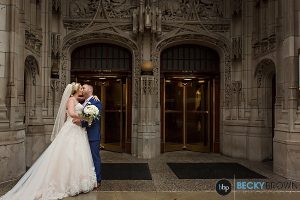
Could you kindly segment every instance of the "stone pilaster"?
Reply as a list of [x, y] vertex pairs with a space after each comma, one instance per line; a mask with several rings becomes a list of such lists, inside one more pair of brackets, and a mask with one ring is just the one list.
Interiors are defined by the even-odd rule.
[[0, 55], [0, 127], [7, 127], [9, 126], [8, 119], [8, 112], [5, 100], [6, 100], [7, 89], [9, 64], [9, 43], [10, 33], [9, 29], [10, 25], [9, 22], [10, 6], [6, 4], [1, 3], [0, 6], [0, 19], [1, 17], [0, 24], [0, 46], [1, 50]]
[[153, 92], [154, 90], [154, 76], [150, 75], [141, 75], [141, 97], [140, 106], [139, 121], [137, 137], [137, 153], [138, 157], [147, 159], [155, 157], [160, 154], [160, 134], [156, 129], [155, 118], [156, 114], [155, 101], [156, 97]]
[[18, 55], [20, 51], [19, 46], [19, 38], [21, 37], [19, 27], [19, 1], [13, 1], [0, 1], [0, 56], [0, 164], [1, 168], [0, 171], [0, 182], [6, 181], [17, 178], [25, 172], [25, 146], [24, 142], [25, 138], [25, 131], [21, 121], [18, 120], [20, 112], [18, 108], [17, 93], [17, 81], [18, 73], [17, 73], [20, 62]]
[[299, 174], [300, 163], [299, 159], [300, 153], [300, 115], [298, 102], [299, 96], [299, 56], [297, 51], [300, 47], [299, 38], [299, 21], [298, 17], [300, 12], [300, 2], [298, 1], [287, 0], [285, 3], [286, 6], [282, 13], [283, 19], [283, 30], [285, 33], [281, 48], [282, 66], [284, 66], [282, 73], [284, 81], [283, 82], [285, 101], [284, 109], [275, 111], [281, 116], [278, 116], [278, 128], [276, 128], [274, 140], [274, 172], [288, 178], [296, 180], [300, 180], [300, 172]]

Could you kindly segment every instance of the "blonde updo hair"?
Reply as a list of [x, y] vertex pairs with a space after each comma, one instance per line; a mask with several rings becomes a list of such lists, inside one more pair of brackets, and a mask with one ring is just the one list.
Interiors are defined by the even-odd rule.
[[71, 96], [73, 96], [80, 88], [81, 83], [80, 85], [80, 83], [72, 82], [71, 85], [72, 85], [72, 89]]

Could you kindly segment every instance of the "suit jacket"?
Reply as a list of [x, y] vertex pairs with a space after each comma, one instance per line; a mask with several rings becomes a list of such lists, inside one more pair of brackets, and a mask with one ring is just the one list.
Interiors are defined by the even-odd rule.
[[[100, 119], [97, 119], [93, 121], [91, 126], [89, 128], [88, 123], [89, 122], [83, 121], [81, 121], [81, 123], [82, 127], [86, 127], [87, 132], [89, 141], [100, 141], [101, 137], [100, 128]], [[99, 109], [99, 113], [101, 113], [102, 108], [102, 104], [101, 101], [98, 101], [93, 98], [92, 98], [88, 101], [92, 104], [90, 105], [94, 105]]]

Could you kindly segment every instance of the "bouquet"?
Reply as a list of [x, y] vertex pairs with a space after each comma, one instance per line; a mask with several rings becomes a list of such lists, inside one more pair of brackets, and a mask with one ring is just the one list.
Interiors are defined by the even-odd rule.
[[100, 115], [99, 110], [95, 105], [91, 105], [91, 104], [89, 101], [87, 105], [83, 110], [83, 111], [82, 115], [85, 121], [87, 121], [89, 126], [91, 126], [91, 123], [92, 125], [93, 120], [99, 119]]

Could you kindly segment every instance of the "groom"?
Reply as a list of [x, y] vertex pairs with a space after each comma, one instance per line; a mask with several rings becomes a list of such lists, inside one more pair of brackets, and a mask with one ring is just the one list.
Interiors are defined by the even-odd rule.
[[[98, 188], [101, 184], [101, 160], [99, 151], [100, 147], [100, 124], [99, 119], [95, 119], [97, 120], [94, 120], [91, 126], [88, 126], [88, 122], [84, 121], [81, 121], [81, 125], [82, 127], [86, 127], [87, 132], [91, 151], [94, 164], [96, 173], [97, 181], [97, 186]], [[100, 101], [97, 99], [93, 98], [93, 86], [92, 86], [88, 84], [84, 84], [83, 87], [83, 96], [85, 100], [84, 104], [83, 102], [83, 107], [85, 107], [89, 101], [91, 105], [95, 105], [99, 110], [99, 113], [101, 113], [102, 106]], [[74, 121], [74, 123], [79, 123], [75, 121]]]

